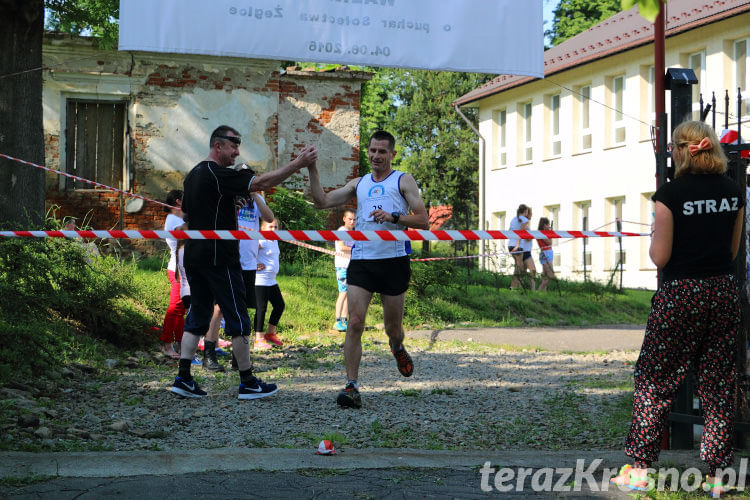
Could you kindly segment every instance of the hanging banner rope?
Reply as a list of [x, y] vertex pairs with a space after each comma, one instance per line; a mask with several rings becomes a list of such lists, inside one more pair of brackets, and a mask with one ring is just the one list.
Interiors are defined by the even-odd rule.
[[131, 197], [158, 204], [165, 207], [172, 208], [176, 208], [162, 202], [116, 188], [77, 176], [64, 172], [41, 165], [26, 161], [0, 153], [0, 157], [37, 168], [76, 180], [93, 185], [96, 187], [112, 191]]

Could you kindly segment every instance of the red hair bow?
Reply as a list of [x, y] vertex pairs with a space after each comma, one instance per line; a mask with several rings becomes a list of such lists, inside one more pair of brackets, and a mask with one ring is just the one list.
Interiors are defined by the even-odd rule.
[[688, 149], [691, 156], [695, 157], [698, 153], [712, 149], [712, 145], [710, 141], [707, 137], [704, 137], [697, 145], [693, 144], [688, 145]]

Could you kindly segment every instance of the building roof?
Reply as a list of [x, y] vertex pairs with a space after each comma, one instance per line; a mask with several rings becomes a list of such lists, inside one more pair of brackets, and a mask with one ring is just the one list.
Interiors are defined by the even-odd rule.
[[[544, 72], [547, 76], [652, 42], [654, 34], [653, 24], [638, 14], [637, 6], [625, 11], [621, 12], [544, 52]], [[750, 11], [750, 0], [669, 0], [666, 6], [666, 25], [665, 36], [670, 37], [686, 31]], [[500, 75], [490, 81], [455, 100], [454, 105], [464, 105], [538, 79], [534, 77], [512, 75]]]
[[432, 231], [441, 229], [448, 220], [452, 218], [452, 206], [441, 205], [437, 206], [430, 206], [428, 213], [429, 217], [430, 229]]

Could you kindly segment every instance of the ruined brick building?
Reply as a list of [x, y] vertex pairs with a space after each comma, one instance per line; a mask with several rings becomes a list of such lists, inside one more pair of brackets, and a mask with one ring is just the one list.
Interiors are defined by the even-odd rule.
[[[47, 33], [44, 43], [44, 127], [46, 166], [161, 201], [169, 190], [181, 187], [185, 174], [207, 155], [209, 132], [222, 123], [237, 128], [243, 137], [239, 162], [245, 162], [261, 173], [289, 162], [304, 145], [314, 143], [319, 149], [319, 167], [324, 188], [338, 187], [358, 174], [360, 85], [370, 77], [368, 73], [338, 70], [329, 72], [291, 70], [281, 71], [279, 61], [195, 55], [136, 52], [98, 49], [92, 39]], [[80, 222], [97, 229], [161, 229], [165, 215], [161, 207], [153, 203], [128, 204], [129, 198], [48, 172], [46, 179], [46, 208], [57, 206], [57, 217], [76, 216]], [[305, 186], [304, 171], [287, 182], [286, 187], [296, 188]]]

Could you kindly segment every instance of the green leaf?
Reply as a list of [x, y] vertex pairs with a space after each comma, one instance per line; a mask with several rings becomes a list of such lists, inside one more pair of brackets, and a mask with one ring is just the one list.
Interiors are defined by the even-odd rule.
[[[663, 0], [638, 0], [639, 10], [640, 15], [645, 18], [651, 22], [654, 22], [659, 12], [660, 2]], [[626, 0], [623, 0], [623, 4]]]

